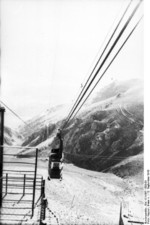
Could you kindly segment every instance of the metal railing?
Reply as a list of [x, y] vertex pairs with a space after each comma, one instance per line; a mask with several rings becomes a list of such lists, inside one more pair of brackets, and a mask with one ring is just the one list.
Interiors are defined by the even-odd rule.
[[[0, 146], [3, 147], [3, 169], [2, 174], [0, 178], [1, 182], [0, 183], [2, 192], [0, 202], [1, 200], [0, 215], [0, 224], [10, 224], [10, 222], [16, 224], [21, 224], [22, 222], [30, 220], [34, 218], [35, 211], [37, 210], [37, 203], [41, 202], [40, 205], [41, 208], [42, 201], [43, 191], [42, 193], [43, 187], [43, 177], [37, 174], [38, 153], [38, 149], [34, 148], [26, 148], [28, 149], [32, 149], [32, 154], [30, 157], [30, 153], [28, 156], [22, 155], [22, 151], [20, 151], [21, 147]], [[39, 214], [39, 222], [40, 220], [40, 212]], [[33, 155], [34, 150], [34, 157]]]

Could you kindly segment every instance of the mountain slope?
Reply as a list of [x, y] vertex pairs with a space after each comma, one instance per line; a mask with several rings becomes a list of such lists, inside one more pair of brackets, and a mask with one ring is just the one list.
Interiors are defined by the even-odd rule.
[[[68, 105], [58, 105], [58, 106], [47, 109], [40, 114], [31, 119], [27, 121], [28, 126], [20, 126], [19, 128], [19, 132], [26, 138], [33, 135], [36, 136], [39, 134], [37, 133], [41, 131], [41, 133], [45, 132], [49, 135], [51, 132], [52, 127], [56, 125], [56, 123], [58, 123], [67, 115], [68, 109]], [[39, 141], [42, 142], [42, 141], [43, 140]], [[32, 137], [31, 139], [33, 139]]]
[[19, 142], [21, 142], [22, 136], [17, 132], [8, 127], [4, 127], [4, 144], [9, 145], [10, 145], [10, 146], [15, 144]]
[[[81, 167], [99, 171], [104, 171], [131, 156], [137, 155], [143, 151], [143, 85], [141, 81], [135, 79], [130, 81], [120, 82], [113, 82], [98, 92], [94, 98], [87, 103], [79, 115], [69, 123], [67, 128], [63, 131], [64, 139], [64, 147], [65, 159]], [[29, 124], [33, 127], [33, 133], [28, 136], [23, 144], [25, 146], [37, 146], [40, 150], [40, 155], [45, 157], [49, 155], [49, 148], [55, 145], [54, 137], [58, 128], [62, 122], [62, 119], [66, 116], [65, 112], [66, 108], [60, 106], [54, 110], [50, 110], [46, 113], [35, 119], [31, 120]], [[49, 117], [49, 123], [46, 127], [42, 125], [47, 123]], [[25, 134], [26, 127], [24, 127], [24, 132]], [[27, 154], [29, 153], [25, 152], [23, 153]]]

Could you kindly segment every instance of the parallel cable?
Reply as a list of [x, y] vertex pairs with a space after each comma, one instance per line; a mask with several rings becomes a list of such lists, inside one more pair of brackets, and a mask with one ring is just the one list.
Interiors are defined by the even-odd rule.
[[[139, 0], [141, 1], [138, 3], [130, 16], [121, 30], [113, 44], [107, 54], [99, 67], [96, 72], [94, 76], [86, 89], [82, 95], [76, 106], [67, 120], [62, 129], [66, 126], [72, 116], [80, 103], [88, 90], [96, 77], [102, 67], [110, 54], [114, 48], [116, 44], [122, 35], [126, 28], [136, 12], [142, 1], [143, 0]], [[130, 33], [129, 37], [131, 35]], [[127, 41], [126, 39], [125, 43]]]
[[31, 129], [32, 128], [28, 125], [30, 124], [28, 124], [17, 114], [9, 107], [3, 102], [0, 100], [1, 103], [14, 115], [26, 125]]
[[123, 14], [114, 30], [105, 47], [97, 61], [88, 78], [78, 97], [71, 110], [68, 116], [69, 119], [69, 115], [70, 116], [78, 101], [83, 92], [92, 76], [94, 71], [95, 71], [96, 68], [105, 52], [112, 39], [118, 28], [125, 15], [129, 8], [133, 0], [131, 0], [127, 7], [126, 8]]
[[124, 31], [128, 25], [135, 13], [139, 6], [141, 2], [139, 2], [130, 16], [124, 26], [121, 30], [115, 41], [108, 52], [106, 56], [99, 67], [95, 74], [90, 83], [84, 92], [78, 103], [72, 113], [70, 117], [69, 116], [69, 120], [73, 114], [83, 98], [86, 93], [96, 77], [102, 67], [110, 54], [114, 48], [116, 44], [122, 35]]
[[92, 154], [94, 155], [80, 154], [64, 152], [64, 154], [68, 155], [81, 157], [84, 156], [87, 158], [91, 158], [91, 159], [95, 157], [101, 157], [101, 159], [113, 159], [120, 160], [127, 159], [127, 158], [132, 156], [133, 157], [136, 155], [124, 156], [125, 157], [121, 156], [108, 156], [110, 157], [106, 156], [101, 156], [100, 154], [96, 155]]
[[144, 17], [142, 16], [138, 21], [128, 36], [119, 49], [109, 64], [106, 68], [105, 70], [96, 83], [86, 98], [82, 104], [74, 115], [72, 119], [74, 118], [81, 108], [86, 101], [89, 97], [97, 85], [104, 75], [110, 66], [117, 56], [127, 41], [134, 31], [142, 19]]
[[[120, 14], [118, 13], [118, 15], [113, 22], [110, 29], [107, 33], [103, 41], [103, 42], [100, 47], [97, 53], [96, 54], [96, 55], [92, 61], [91, 66], [89, 68], [87, 73], [84, 77], [80, 87], [78, 91], [77, 91], [75, 96], [79, 96], [79, 95], [82, 90], [81, 90], [85, 84], [85, 83], [89, 76], [88, 75], [93, 67], [93, 66], [98, 58], [103, 46], [104, 46], [105, 43], [108, 38], [109, 35], [112, 30], [112, 29], [114, 26], [116, 21]], [[75, 97], [73, 101], [74, 103], [71, 108], [70, 110], [69, 108], [67, 115], [68, 115], [67, 119], [68, 118], [71, 112], [71, 110], [73, 110], [75, 104], [75, 100], [78, 98]], [[120, 9], [118, 12], [119, 12], [121, 11], [122, 7], [122, 5]], [[124, 0], [125, 3], [126, 0]]]

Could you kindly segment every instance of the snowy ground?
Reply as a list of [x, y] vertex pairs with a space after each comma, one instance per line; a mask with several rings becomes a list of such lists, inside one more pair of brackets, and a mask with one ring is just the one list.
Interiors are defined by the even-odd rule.
[[[85, 225], [95, 225], [97, 224], [102, 225], [106, 224], [111, 225], [118, 225], [119, 221], [120, 208], [121, 202], [123, 207], [123, 213], [122, 213], [124, 220], [143, 221], [143, 193], [142, 174], [138, 174], [137, 176], [123, 179], [111, 173], [96, 172], [80, 168], [77, 167], [71, 164], [64, 164], [63, 175], [63, 179], [62, 181], [54, 179], [50, 181], [47, 180], [47, 169], [48, 161], [44, 160], [38, 160], [38, 174], [41, 174], [46, 180], [46, 195], [48, 202], [48, 206], [46, 212], [46, 220], [48, 225]], [[31, 159], [26, 159], [29, 163]], [[12, 164], [9, 164], [9, 168], [11, 168]], [[14, 158], [14, 161], [19, 160]], [[28, 169], [32, 169], [29, 166]], [[26, 160], [24, 159], [18, 159], [21, 160]], [[27, 165], [25, 168], [27, 169]]]
[[[87, 170], [76, 167], [71, 164], [65, 164], [63, 172], [63, 180], [61, 181], [54, 179], [50, 181], [46, 180], [46, 195], [48, 202], [48, 209], [46, 212], [46, 219], [49, 224], [66, 224], [70, 225], [74, 224], [86, 224], [90, 225], [99, 224], [118, 224], [119, 220], [120, 209], [120, 205], [122, 202], [123, 208], [124, 221], [126, 220], [143, 221], [143, 195], [141, 179], [141, 175], [137, 178], [139, 182], [135, 182], [133, 178], [131, 179], [125, 180], [114, 175], [113, 174], [97, 172]], [[40, 162], [41, 171], [46, 178], [48, 172], [45, 170], [47, 165]]]

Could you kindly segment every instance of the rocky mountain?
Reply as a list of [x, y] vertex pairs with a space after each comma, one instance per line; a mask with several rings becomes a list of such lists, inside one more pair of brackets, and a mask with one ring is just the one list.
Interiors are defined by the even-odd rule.
[[[47, 109], [40, 114], [31, 119], [25, 122], [29, 125], [21, 126], [19, 127], [19, 131], [26, 139], [27, 140], [28, 138], [32, 140], [38, 137], [38, 134], [41, 135], [45, 136], [47, 134], [51, 133], [51, 129], [52, 131], [56, 124], [56, 123], [60, 123], [64, 118], [66, 116], [69, 109], [68, 106], [60, 105]], [[43, 140], [43, 139], [37, 142], [41, 143]], [[29, 137], [33, 135], [33, 138], [29, 138]], [[26, 142], [30, 143], [30, 140]], [[44, 131], [45, 133], [45, 135], [44, 135]], [[35, 144], [37, 144], [36, 142]]]
[[4, 128], [4, 144], [9, 145], [11, 145], [9, 146], [16, 144], [14, 143], [18, 143], [19, 140], [19, 143], [22, 139], [22, 136], [17, 132], [6, 126]]
[[[110, 170], [115, 173], [116, 169], [110, 169], [112, 168], [130, 157], [135, 156], [143, 152], [143, 83], [139, 80], [135, 79], [121, 82], [115, 81], [102, 89], [97, 93], [93, 99], [88, 102], [78, 116], [70, 122], [63, 132], [64, 140], [64, 148], [65, 160], [83, 168], [100, 171], [106, 171]], [[46, 157], [49, 155], [49, 148], [55, 145], [54, 137], [55, 137], [57, 129], [61, 124], [66, 115], [67, 109], [63, 106], [59, 106], [59, 107], [48, 110], [39, 117], [34, 118], [29, 122], [30, 130], [26, 127], [20, 129], [22, 134], [26, 137], [23, 146], [36, 146], [39, 148], [41, 156]], [[31, 151], [23, 151], [23, 154], [31, 154]], [[118, 172], [120, 167], [118, 165]]]

